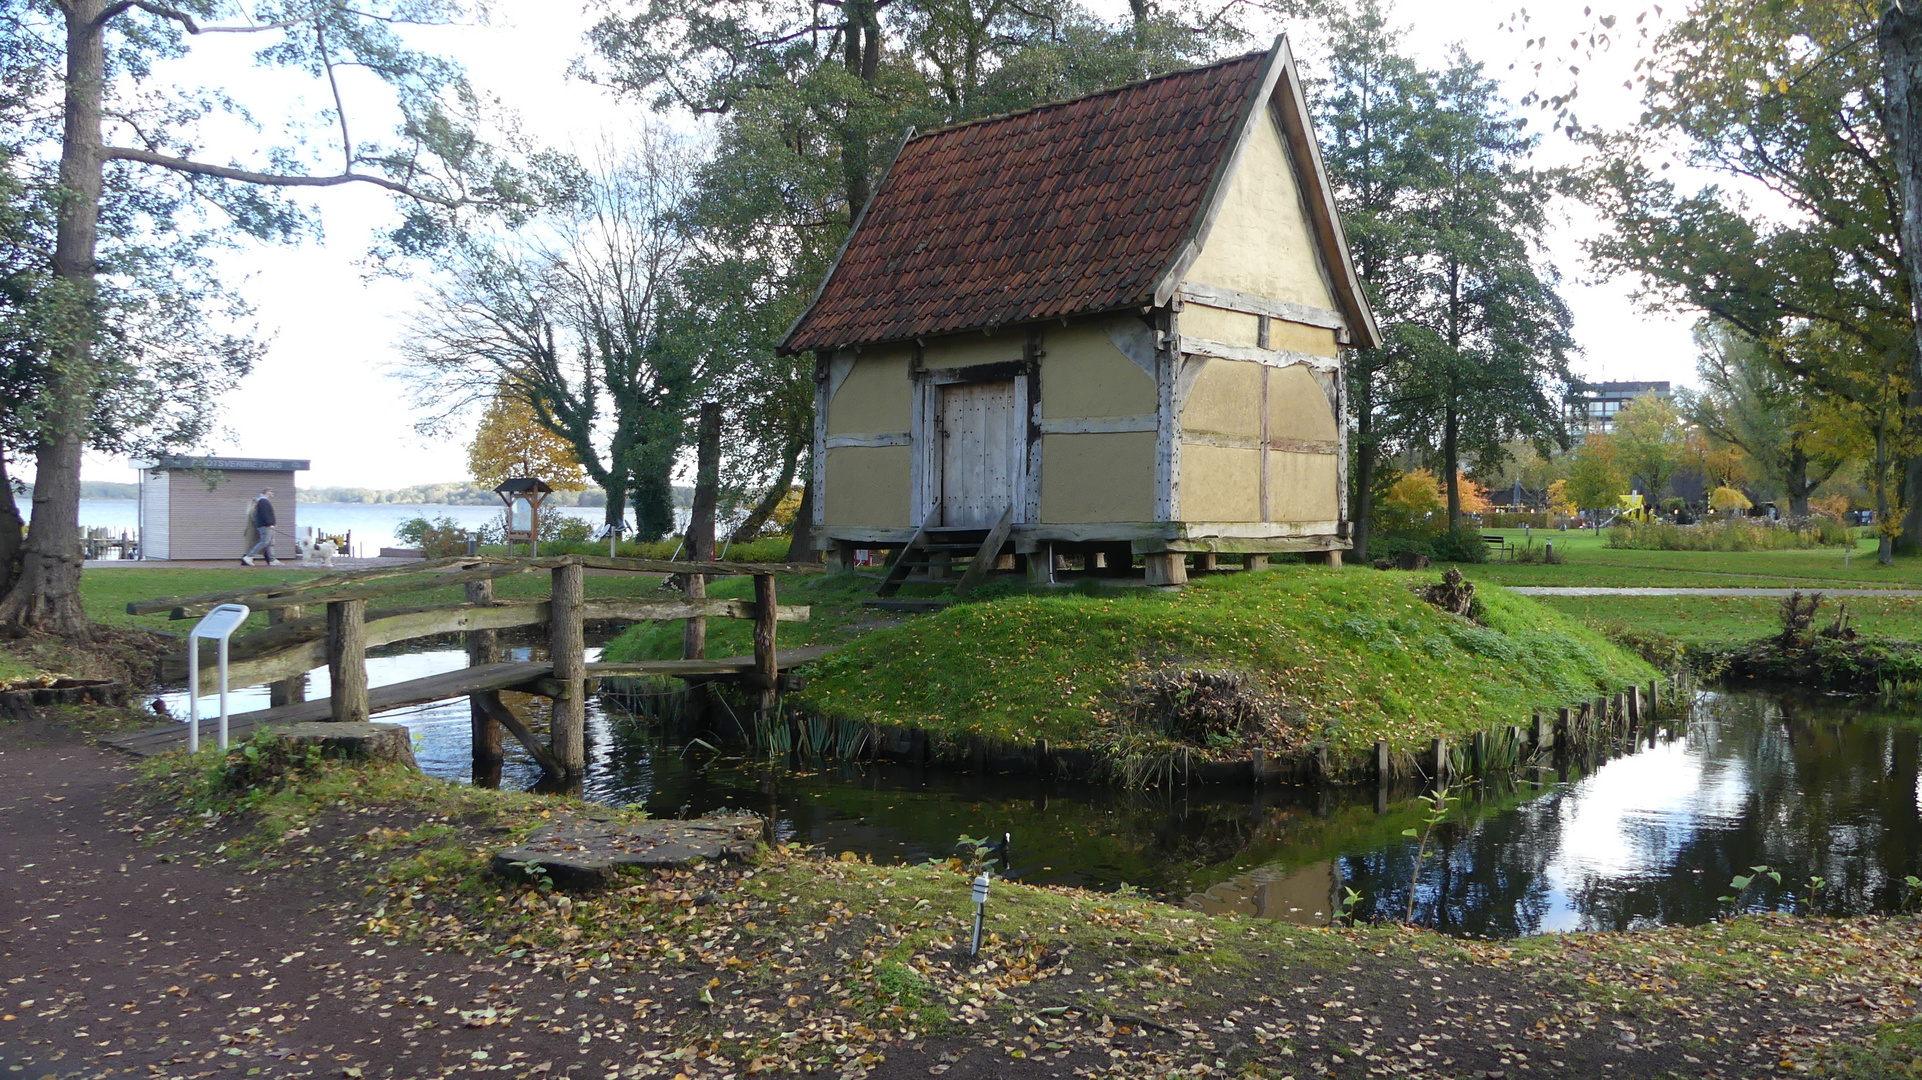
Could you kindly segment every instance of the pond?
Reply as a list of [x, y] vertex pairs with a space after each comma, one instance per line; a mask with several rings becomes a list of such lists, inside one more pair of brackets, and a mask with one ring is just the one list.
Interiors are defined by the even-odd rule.
[[[983, 776], [895, 765], [833, 763], [813, 769], [718, 755], [701, 746], [671, 746], [612, 706], [590, 706], [588, 799], [641, 806], [658, 817], [697, 815], [722, 808], [748, 808], [772, 818], [781, 839], [896, 863], [950, 855], [958, 836], [1013, 835], [1006, 874], [1029, 882], [1140, 890], [1200, 909], [1319, 923], [1348, 888], [1359, 893], [1358, 917], [1402, 918], [1413, 879], [1417, 921], [1453, 934], [1491, 936], [1703, 922], [1728, 911], [1732, 877], [1757, 878], [1738, 902], [1743, 907], [1845, 914], [1896, 910], [1918, 902], [1904, 878], [1922, 874], [1922, 709], [1759, 689], [1698, 693], [1685, 723], [1616, 756], [1461, 789], [1456, 813], [1437, 829], [1417, 875], [1414, 841], [1402, 831], [1420, 826], [1425, 808], [1412, 790], [1199, 787], [1142, 793], [1020, 776]], [[468, 706], [463, 699], [380, 716], [411, 728], [422, 769], [452, 781], [471, 782]], [[461, 667], [465, 654], [450, 648], [369, 659], [370, 683], [377, 685]], [[510, 738], [501, 784], [527, 787], [539, 771]], [[265, 689], [238, 691], [234, 710], [265, 706]], [[310, 695], [325, 694], [325, 671], [310, 674]], [[168, 705], [183, 715], [184, 694]]]

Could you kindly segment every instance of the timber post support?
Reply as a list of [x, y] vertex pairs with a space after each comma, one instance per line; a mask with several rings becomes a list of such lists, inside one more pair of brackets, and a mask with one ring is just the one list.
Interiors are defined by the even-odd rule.
[[1153, 586], [1184, 586], [1188, 580], [1185, 554], [1180, 552], [1160, 552], [1145, 555], [1143, 559], [1146, 584]]
[[1661, 680], [1657, 679], [1648, 682], [1648, 694], [1647, 709], [1651, 718], [1659, 716], [1661, 709], [1661, 697], [1660, 690]]
[[778, 683], [776, 583], [773, 574], [757, 574], [753, 576], [756, 606], [753, 637], [754, 649], [754, 673], [749, 682], [758, 689], [759, 705], [762, 712], [774, 708]]
[[[501, 730], [494, 717], [494, 712], [480, 695], [470, 695], [470, 715], [472, 758], [476, 780], [488, 777], [498, 779], [499, 767], [504, 758]], [[494, 664], [499, 660], [497, 632], [492, 630], [468, 630], [463, 633], [468, 668]], [[466, 583], [465, 598], [469, 604], [492, 605], [494, 598], [494, 583], [490, 580]]]
[[327, 656], [330, 681], [331, 720], [335, 722], [368, 723], [370, 711], [366, 665], [365, 600], [351, 599], [331, 602], [327, 604]]
[[551, 739], [553, 755], [561, 767], [571, 775], [582, 773], [585, 766], [585, 656], [583, 615], [584, 593], [584, 567], [579, 561], [571, 560], [551, 570], [552, 591], [549, 627], [549, 650], [559, 694], [552, 700]]
[[1270, 555], [1263, 553], [1252, 553], [1243, 556], [1243, 570], [1250, 572], [1264, 571], [1270, 568]]
[[[306, 679], [304, 674], [272, 682], [270, 686], [269, 706], [274, 707], [300, 703], [305, 700]], [[268, 620], [270, 627], [300, 620], [303, 613], [299, 605], [270, 608], [268, 612]]]

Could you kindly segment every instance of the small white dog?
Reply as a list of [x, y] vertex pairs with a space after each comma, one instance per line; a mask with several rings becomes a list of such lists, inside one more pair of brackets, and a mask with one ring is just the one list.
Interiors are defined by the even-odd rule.
[[330, 539], [316, 543], [311, 540], [299, 541], [296, 546], [301, 556], [301, 566], [316, 566], [316, 556], [319, 560], [319, 565], [331, 568], [338, 550], [336, 543]]

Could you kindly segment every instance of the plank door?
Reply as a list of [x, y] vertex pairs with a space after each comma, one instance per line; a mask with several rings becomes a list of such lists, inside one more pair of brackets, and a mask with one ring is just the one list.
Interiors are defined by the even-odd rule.
[[1017, 418], [1015, 383], [1013, 379], [953, 384], [941, 387], [942, 447], [941, 493], [943, 525], [991, 529], [1014, 502], [1018, 472], [1017, 453], [1022, 432]]

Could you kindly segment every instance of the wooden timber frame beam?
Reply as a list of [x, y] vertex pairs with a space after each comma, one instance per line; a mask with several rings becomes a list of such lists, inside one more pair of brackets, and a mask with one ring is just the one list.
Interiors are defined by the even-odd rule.
[[[550, 621], [550, 600], [531, 600], [490, 603], [465, 603], [426, 608], [374, 609], [364, 613], [364, 638], [367, 649], [416, 638], [461, 632], [470, 633], [541, 626]], [[310, 616], [294, 622], [283, 623], [234, 639], [230, 645], [230, 683], [240, 686], [291, 678], [325, 664], [328, 624], [324, 616]], [[716, 598], [694, 603], [684, 599], [635, 600], [585, 599], [580, 610], [584, 621], [664, 621], [696, 617], [753, 620], [759, 618], [758, 605], [750, 600]], [[777, 622], [801, 622], [810, 620], [812, 610], [803, 604], [776, 607]], [[162, 674], [165, 679], [186, 678], [185, 655], [171, 655]], [[202, 657], [203, 670], [213, 669], [212, 653]]]
[[168, 612], [172, 619], [197, 618], [221, 603], [245, 603], [260, 608], [317, 605], [348, 599], [372, 599], [553, 569], [566, 565], [605, 571], [656, 574], [702, 573], [712, 576], [824, 573], [823, 566], [809, 564], [714, 562], [703, 563], [581, 555], [533, 558], [474, 557], [433, 560], [404, 568], [386, 567], [325, 577], [306, 583], [280, 583], [241, 590], [130, 602], [126, 608], [129, 615], [144, 615]]

